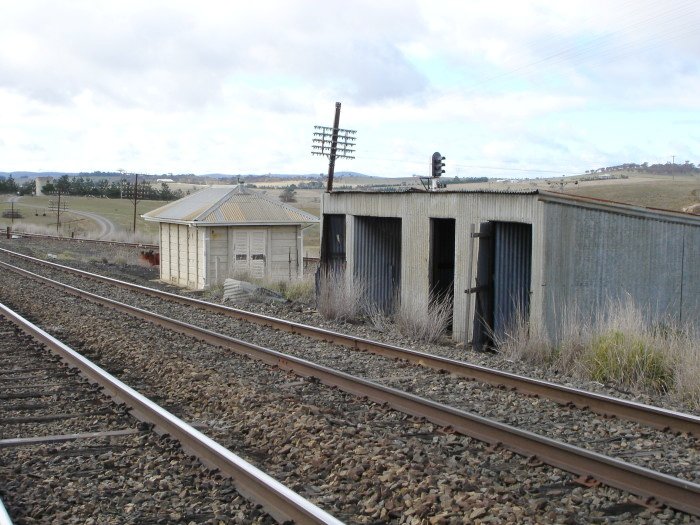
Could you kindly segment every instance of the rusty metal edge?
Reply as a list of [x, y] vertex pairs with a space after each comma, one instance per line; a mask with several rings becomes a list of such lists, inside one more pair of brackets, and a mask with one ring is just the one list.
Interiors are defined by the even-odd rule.
[[208, 302], [123, 281], [39, 259], [0, 248], [0, 251], [41, 264], [52, 266], [62, 270], [77, 273], [93, 279], [136, 290], [158, 297], [165, 298], [187, 305], [196, 305], [205, 309], [251, 322], [326, 341], [354, 349], [406, 360], [413, 363], [487, 383], [512, 388], [524, 393], [541, 396], [562, 404], [572, 404], [580, 408], [587, 408], [597, 413], [629, 419], [656, 428], [685, 432], [700, 438], [700, 417], [694, 415], [587, 391], [503, 371], [421, 352], [290, 321]]
[[60, 356], [63, 361], [75, 368], [90, 381], [99, 384], [114, 399], [131, 407], [131, 412], [137, 419], [154, 424], [157, 432], [168, 434], [179, 441], [184, 450], [200, 459], [207, 466], [218, 469], [223, 473], [233, 478], [236, 487], [242, 495], [262, 505], [267, 512], [280, 522], [292, 520], [296, 523], [305, 523], [343, 525], [335, 518], [268, 475], [142, 395], [20, 315], [0, 302], [0, 314], [7, 317], [23, 331], [43, 344]]
[[366, 397], [378, 403], [385, 403], [399, 411], [428, 420], [484, 442], [500, 445], [522, 455], [535, 456], [545, 463], [576, 474], [590, 476], [607, 485], [647, 498], [653, 498], [661, 503], [700, 517], [700, 485], [555, 440], [474, 414], [438, 403], [289, 355], [243, 341], [87, 292], [16, 267], [0, 262], [2, 266], [73, 294], [208, 343], [224, 347], [301, 376], [314, 377], [326, 384], [358, 396]]

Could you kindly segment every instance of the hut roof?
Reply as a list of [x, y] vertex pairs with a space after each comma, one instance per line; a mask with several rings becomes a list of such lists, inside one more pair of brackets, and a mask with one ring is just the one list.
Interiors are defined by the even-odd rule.
[[183, 198], [141, 215], [147, 221], [175, 223], [215, 225], [290, 225], [315, 223], [320, 220], [315, 216], [258, 192], [252, 192], [242, 185], [230, 186], [209, 186]]

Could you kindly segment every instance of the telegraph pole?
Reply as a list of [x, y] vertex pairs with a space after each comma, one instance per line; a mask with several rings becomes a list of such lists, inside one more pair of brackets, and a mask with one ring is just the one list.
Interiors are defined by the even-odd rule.
[[329, 157], [328, 180], [327, 191], [331, 193], [332, 189], [334, 172], [336, 154], [337, 152], [338, 130], [340, 116], [341, 104], [340, 102], [336, 102], [333, 128], [332, 133], [331, 148]]
[[339, 123], [341, 106], [341, 102], [336, 102], [335, 111], [334, 123], [332, 128], [321, 126], [314, 126], [315, 129], [312, 147], [312, 155], [329, 156], [328, 180], [326, 192], [332, 192], [335, 163], [336, 158], [340, 158], [355, 159], [350, 154], [354, 153], [356, 130], [339, 129]]
[[59, 235], [60, 220], [61, 200], [61, 190], [59, 186], [58, 188], [58, 196], [57, 217], [57, 221], [56, 225], [57, 231], [57, 235]]
[[133, 232], [135, 236], [136, 230], [137, 205], [138, 173], [135, 173], [134, 194], [134, 200], [133, 204], [134, 208], [133, 213]]

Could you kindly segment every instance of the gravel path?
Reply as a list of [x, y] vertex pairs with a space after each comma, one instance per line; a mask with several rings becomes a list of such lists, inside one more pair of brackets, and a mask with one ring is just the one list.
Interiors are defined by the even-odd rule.
[[625, 420], [609, 419], [588, 411], [563, 406], [548, 400], [529, 396], [400, 361], [350, 350], [344, 347], [314, 340], [193, 308], [116, 287], [14, 259], [10, 262], [56, 279], [107, 297], [283, 352], [353, 374], [439, 402], [465, 410], [636, 464], [695, 482], [700, 484], [700, 444], [696, 438], [687, 435], [661, 431]]
[[73, 298], [62, 298], [53, 290], [4, 273], [0, 275], [0, 292], [3, 299], [145, 394], [158, 397], [166, 407], [185, 419], [208, 424], [211, 436], [343, 520], [353, 523], [391, 522], [398, 523], [534, 522], [587, 523], [637, 520], [650, 523], [687, 521], [689, 516], [668, 510], [655, 514], [628, 502], [630, 496], [607, 487], [585, 488], [574, 484], [568, 474], [501, 450], [490, 450], [482, 443], [443, 431], [435, 426], [329, 388], [276, 370], [146, 323]]
[[122, 405], [117, 405], [74, 371], [63, 366], [57, 357], [25, 335], [18, 333], [10, 322], [0, 316], [0, 440], [106, 431], [125, 431], [130, 433], [54, 443], [6, 446], [0, 442], [0, 495], [14, 523], [61, 523], [100, 524], [123, 523], [273, 523], [272, 519], [239, 495], [231, 482], [202, 467], [197, 461], [183, 453], [176, 442], [157, 435], [130, 416]]

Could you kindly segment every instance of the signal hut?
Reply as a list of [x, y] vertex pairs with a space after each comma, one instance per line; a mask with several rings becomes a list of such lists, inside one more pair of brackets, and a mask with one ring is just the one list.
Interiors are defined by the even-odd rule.
[[241, 185], [233, 186], [220, 185], [208, 187], [143, 215], [145, 221], [159, 222], [160, 276], [162, 281], [193, 289], [206, 289], [223, 283], [226, 278], [284, 281], [303, 277], [303, 228], [318, 223], [317, 217], [257, 192], [249, 191]]

